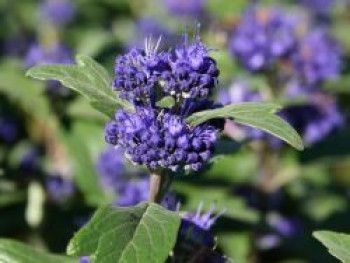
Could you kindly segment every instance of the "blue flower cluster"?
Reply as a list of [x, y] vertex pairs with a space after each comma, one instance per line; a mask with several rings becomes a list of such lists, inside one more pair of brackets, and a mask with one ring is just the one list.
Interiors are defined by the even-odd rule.
[[138, 107], [135, 113], [129, 113], [122, 110], [117, 111], [114, 121], [107, 124], [105, 131], [107, 142], [113, 145], [118, 145], [126, 149], [126, 153], [130, 160], [135, 163], [145, 165], [151, 169], [156, 169], [160, 167], [176, 171], [183, 167], [187, 170], [192, 170], [197, 171], [202, 168], [203, 164], [211, 158], [215, 142], [218, 136], [218, 131], [216, 127], [208, 124], [192, 127], [185, 123], [183, 118], [167, 110], [163, 110], [159, 111], [152, 108]]
[[334, 39], [322, 30], [315, 30], [304, 37], [300, 43], [296, 52], [293, 53], [292, 58], [292, 63], [296, 73], [300, 77], [309, 85], [315, 85], [322, 81], [338, 77], [342, 68], [341, 53], [341, 49]]
[[[215, 60], [209, 56], [209, 50], [197, 37], [193, 43], [189, 44], [186, 37], [185, 43], [178, 46], [173, 50], [157, 53], [158, 43], [154, 48], [147, 40], [145, 50], [133, 49], [125, 55], [117, 58], [115, 70], [116, 76], [113, 82], [113, 86], [121, 98], [131, 101], [135, 106], [135, 112], [117, 111], [114, 119], [105, 126], [105, 136], [107, 143], [124, 148], [127, 156], [132, 162], [146, 166], [153, 171], [158, 168], [169, 169], [173, 171], [186, 170], [197, 171], [202, 168], [204, 163], [211, 158], [221, 123], [215, 122], [205, 123], [195, 127], [189, 126], [184, 119], [191, 114], [200, 110], [216, 107], [212, 102], [206, 99], [217, 85], [219, 72]], [[166, 109], [156, 106], [156, 102], [160, 100], [166, 96], [172, 96], [176, 104]]]
[[67, 24], [67, 23], [71, 22], [75, 15], [76, 10], [72, 0], [44, 0], [44, 1], [41, 6], [41, 14], [45, 21], [48, 21], [58, 26]]
[[136, 49], [132, 49], [128, 54], [117, 57], [115, 69], [116, 77], [113, 82], [114, 89], [119, 92], [120, 97], [131, 101], [148, 103], [153, 102], [160, 96], [169, 95], [177, 99], [196, 98], [206, 98], [216, 86], [218, 82], [219, 71], [214, 60], [209, 55], [209, 51], [202, 42], [199, 40], [192, 44], [185, 43], [170, 51], [157, 53], [159, 42], [154, 46], [150, 45], [151, 42], [146, 43], [146, 50]]
[[256, 71], [268, 68], [273, 63], [287, 55], [292, 51], [296, 43], [296, 37], [294, 31], [295, 24], [293, 20], [279, 10], [273, 9], [252, 8], [244, 15], [238, 26], [233, 34], [229, 44], [229, 47], [231, 51], [246, 68], [251, 71]]

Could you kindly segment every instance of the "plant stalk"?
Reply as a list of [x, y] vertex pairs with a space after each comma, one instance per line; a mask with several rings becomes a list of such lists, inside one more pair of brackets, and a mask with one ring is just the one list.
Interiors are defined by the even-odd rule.
[[152, 171], [150, 177], [150, 184], [149, 201], [152, 202], [160, 204], [161, 203], [164, 196], [167, 192], [171, 184], [170, 176], [165, 173]]

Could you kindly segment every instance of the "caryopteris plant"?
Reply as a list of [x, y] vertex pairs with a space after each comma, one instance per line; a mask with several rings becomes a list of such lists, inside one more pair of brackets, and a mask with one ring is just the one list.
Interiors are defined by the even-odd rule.
[[[195, 253], [190, 258], [205, 256], [209, 262], [225, 262], [229, 260], [211, 250], [215, 247], [214, 236], [208, 231], [218, 216], [212, 216], [213, 210], [202, 215], [201, 208], [194, 214], [169, 211], [160, 205], [168, 191], [173, 178], [180, 174], [199, 171], [214, 155], [215, 144], [219, 137], [224, 125], [225, 119], [263, 130], [283, 140], [299, 150], [303, 150], [303, 144], [301, 139], [291, 126], [275, 114], [281, 107], [270, 103], [250, 103], [234, 104], [223, 106], [210, 99], [218, 84], [220, 71], [205, 44], [196, 35], [191, 42], [185, 35], [184, 41], [172, 49], [165, 51], [158, 50], [160, 40], [156, 43], [146, 39], [144, 49], [132, 49], [124, 55], [117, 57], [115, 67], [115, 76], [112, 81], [105, 69], [91, 58], [81, 55], [77, 56], [75, 65], [49, 65], [32, 67], [27, 73], [28, 76], [42, 80], [56, 80], [84, 96], [95, 109], [107, 115], [111, 119], [105, 126], [105, 139], [108, 144], [121, 148], [129, 160], [135, 165], [141, 165], [148, 168], [150, 176], [149, 202], [142, 203], [134, 207], [121, 208], [112, 206], [101, 207], [92, 218], [72, 239], [67, 250], [69, 255], [79, 257], [84, 261], [109, 263], [122, 262], [186, 262], [184, 254]], [[197, 243], [192, 247], [185, 243]], [[198, 248], [204, 247], [209, 249], [203, 251]]]

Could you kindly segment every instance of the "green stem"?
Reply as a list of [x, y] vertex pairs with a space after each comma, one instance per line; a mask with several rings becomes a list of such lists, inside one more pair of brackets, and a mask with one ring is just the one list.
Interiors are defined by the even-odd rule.
[[153, 171], [150, 176], [150, 184], [149, 201], [152, 202], [157, 203], [161, 203], [163, 198], [168, 191], [168, 190], [172, 182], [170, 176], [165, 173]]

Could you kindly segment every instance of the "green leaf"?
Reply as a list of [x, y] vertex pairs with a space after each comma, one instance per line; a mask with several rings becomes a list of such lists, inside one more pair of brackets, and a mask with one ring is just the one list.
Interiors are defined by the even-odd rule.
[[175, 100], [174, 98], [170, 96], [167, 96], [163, 98], [156, 103], [156, 107], [157, 106], [161, 108], [172, 108], [175, 104]]
[[320, 241], [323, 245], [327, 247], [330, 254], [331, 254], [342, 262], [345, 263], [350, 263], [350, 235], [328, 231], [317, 231], [313, 233], [313, 236]]
[[73, 263], [73, 262], [77, 263], [78, 259], [73, 258], [69, 257], [50, 254], [37, 251], [29, 246], [26, 245], [19, 242], [14, 241], [5, 239], [0, 239], [0, 262], [5, 263]]
[[24, 76], [22, 67], [16, 61], [6, 60], [1, 63], [0, 68], [0, 92], [2, 93], [19, 106], [23, 111], [32, 116], [38, 119], [45, 119], [49, 118], [50, 114], [50, 110], [48, 101], [44, 94], [44, 87], [43, 83], [36, 83], [28, 79]]
[[180, 217], [176, 213], [169, 211], [154, 203], [142, 203], [134, 207], [120, 208], [109, 206], [101, 207], [95, 214], [89, 223], [78, 232], [70, 242], [67, 251], [69, 255], [77, 256], [92, 255], [91, 262], [106, 263], [128, 262], [143, 263], [143, 262], [164, 263], [175, 244], [180, 223]]
[[220, 118], [233, 118], [235, 122], [253, 127], [254, 128], [260, 129], [277, 137], [299, 150], [303, 150], [304, 148], [302, 140], [298, 134], [290, 125], [275, 114], [280, 108], [280, 106], [269, 103], [255, 103], [251, 102], [249, 103], [233, 104], [222, 107], [222, 108], [198, 112], [193, 114], [187, 118], [187, 122], [191, 125], [196, 126], [211, 119]]
[[97, 155], [105, 148], [102, 138], [102, 131], [99, 123], [88, 122], [84, 121], [76, 121], [71, 131], [61, 131], [61, 137], [67, 148], [69, 157], [72, 162], [74, 174], [73, 179], [79, 189], [82, 193], [86, 201], [89, 205], [96, 206], [107, 203], [109, 200], [108, 196], [104, 192], [99, 182], [95, 167], [95, 160], [97, 159]]
[[77, 55], [76, 59], [77, 65], [51, 65], [35, 66], [27, 71], [26, 75], [41, 80], [56, 80], [61, 82], [65, 86], [78, 92], [88, 99], [94, 108], [110, 117], [114, 117], [115, 110], [119, 107], [123, 107], [125, 110], [132, 111], [133, 107], [128, 101], [117, 98], [116, 94], [112, 90], [110, 86], [111, 84], [111, 79], [106, 70], [91, 58], [81, 55]]

